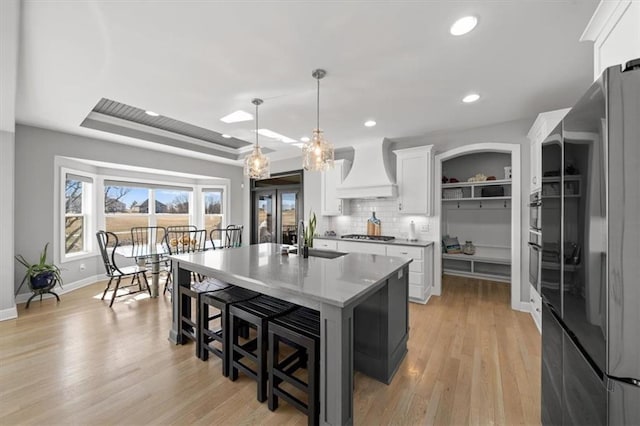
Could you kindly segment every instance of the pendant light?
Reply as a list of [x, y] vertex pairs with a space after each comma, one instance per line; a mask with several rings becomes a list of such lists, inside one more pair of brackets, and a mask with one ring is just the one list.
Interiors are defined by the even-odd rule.
[[313, 135], [310, 141], [306, 142], [302, 147], [303, 161], [303, 168], [307, 171], [323, 171], [334, 167], [334, 148], [332, 144], [325, 140], [319, 124], [320, 80], [326, 75], [326, 71], [322, 69], [317, 69], [312, 72], [312, 76], [317, 80], [317, 123], [316, 127], [313, 131]]
[[259, 135], [258, 132], [258, 106], [264, 103], [262, 99], [254, 98], [251, 103], [255, 105], [256, 142], [252, 151], [245, 159], [244, 168], [244, 175], [254, 179], [264, 179], [270, 177], [270, 162], [268, 157], [263, 154], [259, 145], [258, 140]]

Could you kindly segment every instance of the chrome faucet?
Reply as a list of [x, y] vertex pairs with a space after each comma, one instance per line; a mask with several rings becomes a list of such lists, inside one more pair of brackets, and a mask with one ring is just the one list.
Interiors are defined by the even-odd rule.
[[304, 230], [305, 226], [303, 220], [300, 220], [298, 224], [297, 234], [296, 239], [297, 237], [297, 253], [298, 255], [302, 255], [304, 244]]

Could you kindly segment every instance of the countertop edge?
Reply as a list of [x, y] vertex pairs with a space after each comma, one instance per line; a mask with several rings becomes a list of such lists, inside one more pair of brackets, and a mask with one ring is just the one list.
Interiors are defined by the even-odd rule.
[[434, 241], [428, 240], [422, 240], [410, 241], [406, 239], [396, 239], [389, 241], [377, 241], [367, 240], [349, 239], [343, 238], [336, 236], [319, 236], [314, 238], [314, 240], [329, 240], [350, 242], [365, 243], [377, 244], [398, 245], [406, 246], [423, 247], [428, 247], [435, 243]]

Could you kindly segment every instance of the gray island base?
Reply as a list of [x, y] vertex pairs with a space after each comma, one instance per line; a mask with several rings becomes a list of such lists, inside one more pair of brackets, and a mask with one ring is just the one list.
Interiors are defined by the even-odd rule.
[[[320, 394], [320, 423], [325, 424], [353, 424], [353, 376], [354, 368], [384, 383], [390, 383], [407, 351], [408, 327], [408, 278], [410, 258], [392, 257], [369, 254], [351, 253], [332, 259], [317, 257], [302, 258], [296, 255], [282, 255], [279, 244], [261, 244], [234, 248], [171, 256], [173, 263], [173, 282], [185, 286], [190, 282], [191, 271], [317, 310], [321, 316]], [[173, 321], [169, 339], [176, 344], [183, 344], [178, 329], [180, 311], [188, 313], [190, 305], [181, 306], [177, 294], [177, 285], [173, 286]]]

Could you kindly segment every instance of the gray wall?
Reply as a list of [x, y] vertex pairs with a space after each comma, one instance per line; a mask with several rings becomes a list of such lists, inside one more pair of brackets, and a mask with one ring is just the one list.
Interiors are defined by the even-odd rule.
[[[111, 142], [18, 124], [16, 128], [15, 166], [15, 252], [22, 254], [28, 259], [35, 259], [46, 243], [55, 244], [54, 208], [58, 205], [54, 200], [54, 186], [57, 179], [54, 164], [55, 156], [62, 156], [130, 165], [135, 166], [225, 178], [230, 179], [229, 210], [229, 223], [242, 223], [246, 203], [241, 186], [243, 181], [242, 168], [236, 166], [195, 159]], [[104, 273], [101, 261], [96, 257], [63, 263], [63, 279], [65, 283], [70, 283]], [[14, 280], [16, 289], [24, 271], [20, 265], [15, 265], [16, 276]], [[86, 270], [80, 270], [81, 262], [86, 266]]]

